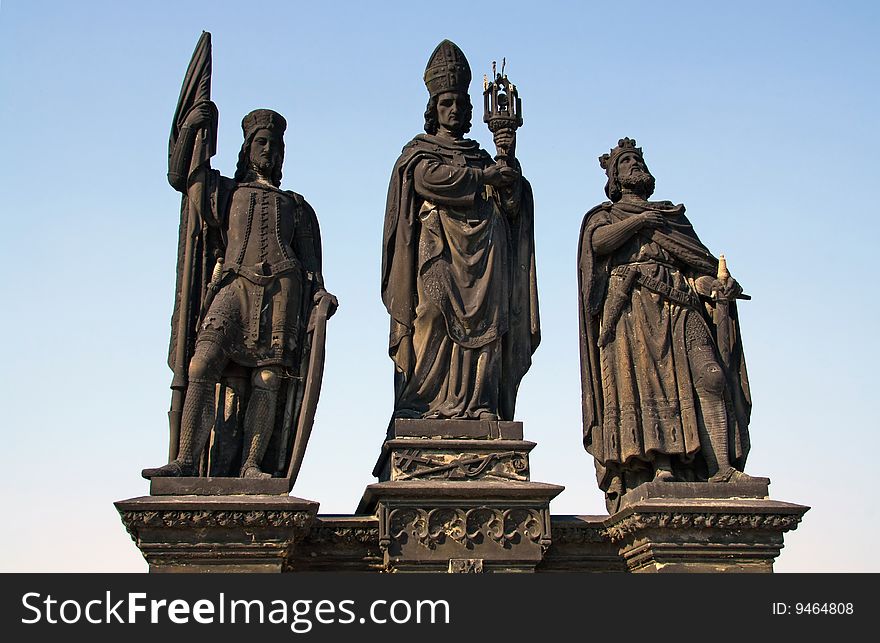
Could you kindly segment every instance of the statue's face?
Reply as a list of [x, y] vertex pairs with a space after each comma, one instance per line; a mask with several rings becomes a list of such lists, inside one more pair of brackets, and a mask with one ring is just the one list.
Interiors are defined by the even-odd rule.
[[282, 143], [281, 135], [274, 130], [270, 129], [260, 129], [255, 134], [250, 147], [250, 162], [259, 172], [265, 176], [269, 176], [282, 161], [281, 157]]
[[617, 162], [617, 180], [620, 186], [629, 190], [646, 198], [653, 190], [653, 178], [641, 157], [637, 154], [630, 152], [620, 156]]
[[457, 135], [462, 135], [466, 123], [468, 108], [468, 97], [466, 93], [458, 92], [444, 92], [438, 96], [437, 105], [437, 118], [439, 127]]
[[647, 169], [640, 156], [634, 153], [625, 153], [619, 158], [617, 163], [618, 167], [618, 177], [627, 177], [638, 172], [647, 173]]

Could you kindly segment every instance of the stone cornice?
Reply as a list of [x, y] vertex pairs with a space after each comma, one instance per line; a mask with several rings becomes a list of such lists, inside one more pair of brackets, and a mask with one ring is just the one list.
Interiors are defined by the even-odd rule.
[[719, 512], [640, 512], [636, 511], [606, 526], [605, 533], [611, 541], [617, 543], [633, 534], [646, 529], [734, 529], [767, 530], [783, 533], [795, 529], [801, 520], [804, 513], [763, 513]]

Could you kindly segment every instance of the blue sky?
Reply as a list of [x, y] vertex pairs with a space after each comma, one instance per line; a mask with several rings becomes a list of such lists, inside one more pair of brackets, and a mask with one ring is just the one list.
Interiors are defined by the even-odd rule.
[[[877, 203], [872, 192], [878, 173], [878, 4], [869, 2], [664, 2], [506, 2], [505, 20], [491, 3], [449, 2], [264, 2], [244, 13], [239, 2], [3, 2], [0, 6], [0, 129], [6, 152], [0, 158], [2, 236], [5, 365], [0, 371], [5, 464], [0, 475], [8, 528], [0, 536], [0, 571], [141, 571], [147, 567], [121, 525], [111, 502], [148, 493], [139, 469], [165, 461], [170, 372], [165, 364], [173, 290], [179, 198], [165, 180], [168, 134], [183, 74], [201, 30], [214, 34], [214, 98], [220, 110], [219, 150], [213, 166], [231, 175], [241, 140], [240, 119], [256, 106], [276, 109], [289, 119], [283, 187], [305, 194], [321, 219], [327, 287], [340, 298], [340, 311], [330, 322], [325, 383], [314, 431], [294, 495], [319, 501], [323, 513], [352, 513], [370, 478], [392, 406], [392, 365], [386, 354], [388, 320], [378, 294], [383, 207], [391, 168], [403, 144], [420, 131], [427, 94], [421, 79], [429, 55], [440, 39], [451, 38], [465, 51], [473, 70], [472, 98], [493, 61], [507, 57], [507, 71], [522, 93], [525, 119], [516, 150], [535, 192], [537, 257], [543, 340], [522, 386], [517, 411], [528, 439], [539, 443], [532, 455], [532, 479], [567, 486], [550, 507], [554, 514], [604, 514], [591, 459], [582, 449], [577, 334], [576, 241], [582, 214], [605, 197], [597, 158], [624, 136], [636, 138], [657, 181], [656, 198], [683, 202], [705, 245], [728, 256], [730, 270], [754, 299], [739, 307], [754, 400], [748, 473], [771, 477], [771, 498], [812, 506], [800, 528], [788, 534], [778, 571], [880, 571], [870, 546], [879, 525], [875, 493], [878, 423], [875, 400], [877, 352]], [[491, 137], [477, 115], [471, 135], [491, 150]]]

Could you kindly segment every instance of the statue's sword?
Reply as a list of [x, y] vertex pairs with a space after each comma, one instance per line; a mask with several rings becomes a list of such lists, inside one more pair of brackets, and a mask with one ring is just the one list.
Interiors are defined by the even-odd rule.
[[[711, 294], [715, 304], [714, 320], [716, 327], [716, 337], [719, 354], [725, 372], [729, 378], [730, 360], [733, 349], [731, 334], [730, 300], [721, 296], [720, 292], [716, 290]], [[721, 254], [719, 259], [717, 278], [724, 285], [730, 277], [725, 256]], [[742, 293], [734, 297], [738, 299], [751, 300], [750, 296]]]

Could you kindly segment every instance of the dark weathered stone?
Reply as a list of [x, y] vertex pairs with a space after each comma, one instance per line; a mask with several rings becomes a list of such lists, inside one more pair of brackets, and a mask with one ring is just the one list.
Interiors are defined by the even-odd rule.
[[251, 572], [280, 573], [285, 567], [286, 561], [292, 559], [295, 546], [309, 531], [317, 513], [318, 503], [287, 496], [147, 496], [114, 503], [127, 530], [147, 561], [151, 572]]
[[394, 418], [389, 426], [388, 438], [426, 438], [449, 439], [500, 439], [523, 440], [523, 427], [522, 422], [489, 420], [435, 419], [416, 419]]
[[432, 479], [462, 480], [495, 479], [527, 481], [529, 477], [528, 453], [536, 446], [534, 442], [515, 440], [398, 439], [386, 441], [373, 473], [382, 481], [391, 480]]
[[623, 496], [647, 482], [711, 482], [722, 486], [750, 479], [743, 471], [750, 446], [748, 428], [751, 403], [735, 300], [748, 298], [728, 271], [723, 255], [717, 260], [700, 241], [685, 214], [684, 206], [665, 201], [648, 201], [654, 190], [654, 181], [634, 140], [625, 138], [599, 161], [609, 178], [605, 190], [610, 200], [590, 210], [583, 219], [579, 246], [580, 332], [583, 397], [584, 444], [595, 460], [599, 485], [605, 493], [609, 513], [618, 510]]
[[807, 507], [761, 499], [643, 498], [612, 516], [549, 516], [545, 508], [560, 488], [551, 485], [490, 483], [408, 483], [370, 485], [360, 508], [373, 514], [315, 516], [316, 504], [289, 497], [144, 497], [116, 503], [124, 524], [154, 572], [197, 571], [218, 572], [381, 571], [425, 571], [461, 573], [531, 571], [546, 573], [589, 572], [769, 572], [783, 545], [783, 533], [796, 527]]
[[[262, 480], [280, 478], [289, 493], [297, 476], [314, 419], [323, 373], [325, 323], [337, 307], [336, 299], [325, 290], [322, 275], [320, 230], [315, 212], [300, 194], [280, 189], [286, 120], [273, 110], [257, 109], [241, 120], [244, 137], [234, 178], [223, 177], [209, 165], [216, 150], [218, 111], [211, 99], [211, 34], [202, 34], [184, 80], [169, 143], [168, 180], [182, 195], [177, 281], [168, 364], [173, 369], [169, 464], [143, 470], [155, 493], [279, 493], [279, 484]], [[221, 482], [226, 477], [255, 479], [260, 482], [233, 484]], [[187, 478], [202, 477], [202, 481], [156, 482], [159, 478]]]
[[290, 490], [287, 478], [239, 478], [217, 477], [158, 477], [152, 479], [150, 483], [150, 494], [156, 496], [211, 495], [235, 495], [244, 494], [267, 495], [280, 495], [287, 496]]
[[608, 538], [606, 524], [607, 516], [551, 516], [552, 542], [536, 572], [560, 573], [581, 572], [624, 572], [628, 571], [624, 560], [619, 553], [619, 547]]
[[742, 498], [769, 499], [769, 478], [750, 477], [749, 479], [723, 484], [700, 482], [648, 482], [625, 494], [621, 501], [621, 509], [648, 499], [685, 499], [689, 500], [706, 499], [733, 499]]
[[378, 572], [384, 569], [383, 553], [379, 545], [379, 521], [375, 515], [334, 516], [319, 516], [313, 523], [310, 531], [296, 547], [291, 558], [287, 562], [285, 571], [337, 571]]
[[631, 502], [628, 506], [605, 520], [608, 538], [618, 546], [630, 572], [638, 573], [655, 572], [753, 572], [768, 573], [773, 571], [773, 563], [783, 546], [783, 534], [797, 526], [808, 507], [794, 504], [756, 498], [714, 499], [692, 498], [647, 497]]
[[[481, 481], [464, 482], [428, 480], [383, 482], [368, 486], [358, 508], [358, 513], [376, 513], [379, 523], [379, 544], [384, 554], [385, 569], [389, 571], [432, 571], [447, 572], [451, 569], [481, 569], [488, 572], [533, 572], [551, 543], [549, 501], [563, 490], [562, 486], [528, 482], [503, 482]], [[452, 561], [473, 561], [467, 564]]]
[[431, 54], [424, 77], [430, 96], [425, 115], [425, 131], [406, 144], [393, 169], [385, 214], [381, 291], [391, 319], [389, 354], [395, 365], [395, 418], [413, 418], [513, 420], [518, 385], [529, 367], [540, 338], [534, 244], [534, 207], [529, 183], [523, 178], [515, 155], [516, 129], [522, 121], [518, 94], [509, 87], [506, 77], [500, 74], [493, 86], [493, 102], [487, 100], [487, 121], [492, 127], [498, 153], [497, 162], [473, 140], [463, 138], [471, 126], [472, 106], [467, 90], [472, 75], [466, 57], [456, 45], [445, 39]]
[[449, 562], [448, 573], [484, 573], [484, 561], [481, 559], [450, 559]]
[[496, 479], [525, 481], [529, 479], [528, 454], [536, 444], [522, 440], [522, 424], [518, 422], [505, 422], [481, 420], [419, 419], [393, 419], [389, 426], [388, 435], [372, 474], [382, 481], [416, 479], [451, 479], [455, 480]]
[[472, 503], [514, 500], [518, 501], [522, 500], [527, 501], [537, 498], [543, 502], [548, 502], [562, 491], [564, 487], [552, 484], [533, 482], [521, 482], [477, 481], [465, 483], [450, 481], [399, 481], [376, 483], [367, 486], [355, 514], [374, 514], [379, 502], [383, 500], [404, 501], [425, 497], [425, 491], [431, 492], [431, 497], [442, 500], [451, 500], [464, 499]]

